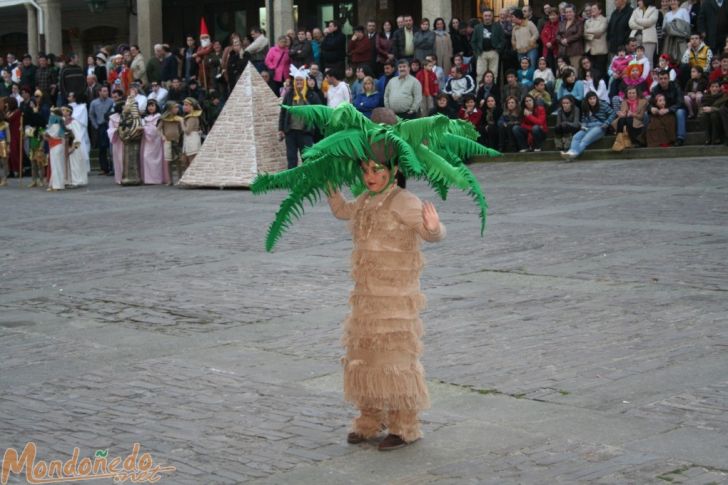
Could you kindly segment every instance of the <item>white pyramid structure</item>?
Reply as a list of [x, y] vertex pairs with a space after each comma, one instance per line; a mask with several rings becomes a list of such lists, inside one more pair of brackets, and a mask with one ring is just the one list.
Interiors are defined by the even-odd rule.
[[207, 136], [198, 153], [179, 182], [182, 187], [249, 187], [259, 172], [277, 172], [287, 168], [285, 143], [278, 140], [278, 121], [280, 110], [280, 102], [252, 64], [248, 63], [227, 101], [212, 129]]

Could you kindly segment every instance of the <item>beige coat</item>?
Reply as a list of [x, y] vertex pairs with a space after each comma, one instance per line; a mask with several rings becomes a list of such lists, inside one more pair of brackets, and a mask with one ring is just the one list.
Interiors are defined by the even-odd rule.
[[[638, 101], [636, 113], [632, 114], [633, 120], [633, 128], [641, 128], [644, 126], [643, 122], [644, 116], [647, 111], [649, 104], [646, 99], [639, 99]], [[629, 112], [628, 104], [626, 100], [623, 100], [621, 104], [620, 109], [617, 113], [624, 113], [626, 117]], [[612, 123], [613, 128], [616, 130], [618, 125], [619, 117], [617, 117]]]
[[635, 37], [638, 33], [642, 33], [642, 43], [658, 43], [656, 26], [659, 16], [659, 12], [653, 5], [644, 10], [637, 8], [634, 9], [629, 21], [629, 26], [632, 30], [630, 34], [631, 37]]
[[146, 73], [146, 64], [143, 56], [140, 52], [132, 61], [130, 66], [132, 73], [132, 79], [141, 81], [143, 85], [148, 85], [148, 79]]
[[530, 21], [524, 19], [524, 25], [516, 25], [514, 24], [512, 32], [512, 46], [517, 52], [523, 54], [536, 47], [539, 37], [539, 33], [537, 27]]
[[603, 55], [608, 53], [607, 38], [606, 34], [608, 22], [604, 16], [601, 15], [596, 18], [590, 18], [585, 21], [584, 27], [585, 53], [595, 55]]

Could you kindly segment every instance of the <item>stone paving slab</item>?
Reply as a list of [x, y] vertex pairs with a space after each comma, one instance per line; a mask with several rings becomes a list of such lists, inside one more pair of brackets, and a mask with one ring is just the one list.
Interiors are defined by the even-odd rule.
[[[160, 483], [188, 484], [245, 483], [499, 483], [728, 483], [728, 329], [725, 324], [728, 239], [728, 165], [719, 157], [689, 160], [477, 165], [472, 168], [485, 185], [492, 210], [485, 238], [479, 237], [477, 213], [465, 194], [453, 193], [437, 207], [450, 233], [443, 243], [424, 246], [428, 263], [421, 282], [430, 304], [423, 314], [426, 329], [424, 358], [433, 407], [422, 414], [426, 439], [396, 453], [378, 453], [373, 442], [349, 447], [344, 438], [354, 411], [341, 400], [340, 326], [348, 310], [350, 240], [344, 223], [333, 219], [324, 203], [308, 210], [271, 255], [263, 251], [264, 234], [284, 194], [255, 197], [247, 191], [185, 190], [163, 187], [117, 187], [107, 178], [92, 176], [89, 188], [54, 194], [11, 186], [0, 191], [0, 204], [11, 212], [0, 230], [0, 448], [36, 441], [42, 459], [67, 458], [75, 445], [88, 457], [98, 448], [125, 455], [137, 441], [161, 463], [178, 467]], [[412, 190], [430, 200], [435, 198], [422, 183], [412, 183]]]

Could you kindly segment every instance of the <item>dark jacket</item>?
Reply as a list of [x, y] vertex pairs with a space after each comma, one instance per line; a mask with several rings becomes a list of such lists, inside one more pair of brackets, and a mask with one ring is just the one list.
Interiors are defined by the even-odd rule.
[[[404, 28], [395, 30], [393, 37], [393, 53], [396, 60], [398, 60], [405, 57], [404, 51], [405, 49], [405, 37]], [[414, 37], [419, 30], [413, 27], [413, 46], [414, 44]], [[414, 51], [412, 55], [414, 56]]]
[[161, 66], [161, 81], [164, 82], [170, 81], [178, 76], [178, 61], [175, 55], [171, 54], [165, 57], [162, 61]]
[[557, 113], [557, 120], [555, 126], [559, 127], [566, 127], [579, 130], [581, 128], [580, 117], [580, 109], [576, 106], [572, 106], [571, 112], [565, 113], [560, 107]]
[[378, 63], [384, 64], [388, 59], [388, 54], [393, 54], [393, 47], [394, 33], [390, 33], [389, 39], [386, 34], [380, 31], [376, 36], [376, 47], [377, 55], [376, 59]]
[[629, 26], [629, 20], [632, 14], [633, 9], [630, 5], [626, 5], [622, 10], [615, 10], [611, 15], [608, 22], [607, 30], [608, 52], [615, 55], [619, 46], [627, 45], [631, 30]]
[[[283, 131], [284, 133], [288, 133], [289, 129], [291, 113], [288, 110], [281, 108], [278, 126], [279, 131]], [[316, 93], [310, 90], [308, 90], [306, 94], [306, 104], [312, 105], [321, 104], [321, 101]], [[288, 89], [282, 100], [282, 105], [293, 105], [294, 89]], [[313, 130], [307, 127], [305, 132], [313, 134]]]
[[434, 54], [435, 42], [435, 32], [431, 30], [424, 31], [420, 30], [414, 33], [414, 37], [415, 58], [424, 61], [426, 56]]
[[68, 93], [74, 92], [76, 96], [76, 100], [80, 103], [86, 101], [85, 93], [86, 83], [84, 70], [80, 66], [73, 64], [69, 64], [62, 69], [59, 76], [59, 81], [61, 94], [64, 101], [67, 99]]
[[[582, 20], [577, 18], [568, 28], [565, 20], [560, 23], [557, 35], [557, 41], [559, 44], [559, 54], [563, 56], [578, 56], [584, 54], [583, 30], [584, 24]], [[560, 42], [564, 39], [569, 43], [565, 46]]]
[[[470, 43], [472, 49], [473, 55], [478, 56], [483, 52], [483, 43], [485, 27], [483, 23], [481, 22], [474, 28]], [[505, 43], [505, 39], [502, 27], [499, 22], [493, 22], [491, 26], [491, 42], [493, 49], [500, 52], [503, 48]]]
[[655, 97], [659, 94], [663, 94], [666, 99], [666, 105], [670, 112], [674, 113], [679, 109], [684, 108], [683, 104], [684, 100], [682, 92], [678, 85], [674, 82], [670, 81], [667, 89], [662, 89], [659, 83], [651, 90], [651, 97], [650, 102], [653, 107], [655, 104]]
[[295, 40], [293, 43], [289, 51], [289, 56], [293, 65], [297, 67], [304, 65], [310, 66], [313, 62], [313, 50], [310, 41], [306, 40], [302, 41]]
[[703, 0], [700, 7], [697, 24], [698, 32], [704, 32], [705, 36], [704, 40], [705, 44], [709, 46], [715, 56], [723, 50], [728, 25], [728, 5], [725, 1], [720, 8], [715, 0]]
[[320, 47], [320, 60], [325, 65], [344, 63], [346, 56], [346, 37], [338, 29], [336, 32], [327, 34], [322, 41]]

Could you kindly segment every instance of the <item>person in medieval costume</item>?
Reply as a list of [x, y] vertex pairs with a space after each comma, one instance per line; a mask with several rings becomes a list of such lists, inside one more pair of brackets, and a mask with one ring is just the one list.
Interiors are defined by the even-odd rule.
[[119, 135], [119, 127], [121, 120], [121, 115], [124, 105], [123, 100], [114, 104], [113, 113], [109, 116], [107, 133], [112, 149], [112, 158], [115, 183], [120, 184], [122, 179], [123, 171], [123, 142]]
[[207, 63], [207, 58], [211, 53], [213, 48], [211, 40], [204, 17], [202, 17], [200, 21], [200, 45], [197, 49], [194, 55], [194, 59], [198, 66], [198, 74], [197, 76], [200, 84], [204, 91], [207, 91], [213, 87], [213, 81], [212, 77], [213, 71], [209, 67]]
[[[293, 168], [298, 164], [299, 153], [309, 146], [313, 145], [313, 130], [305, 125], [302, 120], [290, 114], [286, 109], [282, 107], [279, 117], [279, 140], [285, 140], [288, 169]], [[290, 75], [293, 79], [292, 89], [287, 91], [282, 100], [282, 105], [289, 106], [295, 106], [311, 104], [320, 104], [321, 100], [313, 90], [308, 90], [307, 82], [308, 76], [308, 68], [297, 68], [290, 64]]]
[[86, 168], [87, 174], [90, 170], [90, 163], [89, 159], [91, 144], [88, 132], [88, 127], [89, 119], [87, 105], [83, 102], [77, 102], [75, 93], [69, 93], [68, 98], [68, 105], [73, 111], [72, 116], [75, 121], [80, 125], [83, 136], [80, 140], [81, 144], [80, 148], [85, 154], [85, 160], [88, 162]]
[[6, 121], [4, 112], [0, 110], [0, 186], [7, 186], [7, 178], [9, 170], [9, 156], [10, 154], [9, 145], [11, 138], [10, 127], [8, 122]]
[[44, 139], [45, 127], [40, 127], [26, 126], [26, 138], [28, 141], [29, 157], [31, 164], [31, 182], [27, 188], [40, 187], [44, 187], [46, 183], [45, 176], [48, 164], [48, 158], [44, 148]]
[[118, 134], [123, 144], [123, 160], [121, 185], [139, 185], [141, 182], [140, 165], [140, 145], [144, 130], [141, 117], [138, 108], [137, 103], [134, 97], [129, 96], [126, 101], [122, 110], [118, 130]]
[[6, 120], [9, 126], [11, 136], [9, 143], [9, 173], [5, 175], [14, 174], [22, 178], [23, 146], [23, 125], [24, 127], [23, 113], [19, 106], [17, 99], [11, 96], [6, 99]]
[[146, 109], [146, 113], [143, 119], [143, 124], [144, 134], [142, 140], [141, 150], [142, 170], [143, 184], [162, 184], [164, 180], [164, 144], [163, 139], [158, 130], [158, 123], [160, 119], [159, 104], [153, 99], [148, 101]]
[[[498, 153], [477, 143], [478, 132], [461, 120], [451, 120], [441, 115], [400, 122], [391, 110], [381, 108], [374, 110], [371, 121], [346, 102], [334, 109], [322, 106], [298, 106], [287, 109], [323, 130], [325, 137], [306, 151], [303, 165], [280, 173], [259, 175], [251, 187], [255, 194], [281, 188], [290, 190], [268, 232], [266, 247], [270, 250], [294, 218], [302, 214], [304, 202], [327, 196], [333, 215], [349, 222], [353, 236], [352, 271], [355, 286], [350, 298], [351, 312], [345, 321], [342, 342], [347, 352], [342, 361], [344, 368], [344, 397], [358, 408], [360, 415], [354, 419], [347, 441], [354, 444], [375, 438], [386, 429], [388, 434], [378, 445], [379, 450], [388, 451], [408, 445], [422, 436], [418, 414], [430, 404], [423, 368], [420, 362], [422, 326], [419, 313], [424, 304], [419, 281], [423, 260], [419, 247], [422, 240], [436, 242], [446, 236], [435, 207], [403, 188], [402, 177], [426, 179], [443, 198], [451, 185], [464, 190], [478, 203], [483, 234], [487, 205], [478, 181], [464, 163], [473, 155]], [[346, 201], [339, 191], [345, 184], [361, 194], [353, 201]]]
[[182, 155], [183, 169], [183, 173], [194, 159], [201, 146], [202, 140], [202, 110], [198, 101], [193, 98], [189, 97], [184, 100], [183, 106], [184, 116], [183, 124], [184, 130], [184, 137]]
[[61, 108], [64, 116], [65, 127], [72, 135], [72, 142], [68, 148], [68, 165], [70, 172], [66, 175], [70, 182], [70, 186], [74, 188], [88, 185], [88, 155], [83, 149], [83, 135], [88, 132], [82, 127], [81, 123], [72, 116], [74, 110], [69, 106], [65, 106]]
[[66, 175], [66, 133], [65, 124], [63, 118], [63, 113], [60, 108], [54, 108], [51, 113], [45, 135], [49, 147], [50, 169], [50, 173], [48, 191], [55, 191], [65, 189]]
[[173, 101], [168, 101], [165, 106], [165, 110], [160, 119], [158, 125], [158, 130], [162, 137], [164, 145], [164, 182], [168, 185], [173, 185], [174, 181], [172, 167], [176, 167], [178, 179], [182, 177], [181, 158], [181, 144], [184, 134], [184, 119], [179, 114], [179, 105]]

